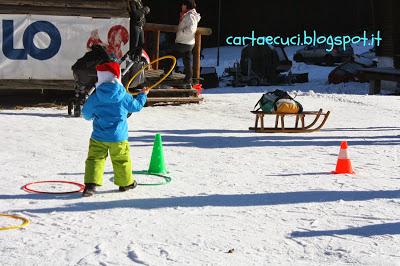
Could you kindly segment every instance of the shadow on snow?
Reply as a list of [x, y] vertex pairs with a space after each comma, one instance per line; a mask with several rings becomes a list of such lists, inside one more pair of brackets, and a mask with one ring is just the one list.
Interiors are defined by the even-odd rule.
[[[146, 209], [174, 208], [179, 207], [195, 208], [200, 207], [241, 207], [268, 206], [294, 204], [305, 204], [316, 203], [333, 202], [341, 200], [346, 201], [364, 201], [378, 199], [391, 199], [400, 198], [400, 190], [390, 190], [388, 191], [313, 191], [291, 192], [251, 194], [232, 194], [220, 195], [220, 194], [201, 196], [191, 196], [164, 198], [132, 199], [121, 200], [105, 202], [82, 202], [70, 204], [61, 207], [37, 209], [25, 210], [13, 210], [16, 211], [27, 211], [35, 213], [66, 212], [84, 212], [88, 211], [121, 208]], [[17, 194], [14, 198], [10, 195], [9, 199], [14, 199], [19, 198]]]
[[[302, 135], [286, 135], [260, 134], [255, 135], [249, 131], [241, 130], [197, 130], [172, 130], [150, 131], [130, 131], [136, 133], [162, 133], [164, 146], [190, 147], [205, 148], [211, 149], [214, 148], [229, 148], [252, 147], [279, 147], [302, 146], [339, 146], [342, 140], [349, 140], [349, 146], [370, 145], [400, 145], [400, 135], [363, 136], [320, 136], [310, 135], [306, 136]], [[153, 144], [154, 139], [154, 135], [139, 136], [129, 137], [129, 142], [143, 142], [147, 144], [135, 144], [132, 146], [149, 146]], [[249, 133], [248, 135], [242, 136], [223, 136], [229, 133]], [[200, 134], [214, 133], [214, 136], [204, 136]]]
[[398, 222], [396, 223], [390, 223], [370, 225], [360, 227], [356, 227], [345, 229], [331, 230], [309, 231], [296, 231], [292, 232], [290, 236], [293, 238], [308, 237], [334, 236], [339, 235], [351, 235], [367, 237], [382, 235], [395, 235], [400, 234], [400, 223]]

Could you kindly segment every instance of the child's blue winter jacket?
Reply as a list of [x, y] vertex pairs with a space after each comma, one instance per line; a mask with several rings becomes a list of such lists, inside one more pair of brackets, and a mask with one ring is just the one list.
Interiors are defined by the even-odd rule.
[[106, 82], [99, 85], [96, 90], [88, 99], [84, 105], [82, 110], [83, 116], [87, 121], [93, 119], [93, 130], [91, 138], [98, 141], [109, 142], [119, 142], [128, 140], [128, 134], [127, 113], [139, 112], [143, 107], [148, 97], [143, 93], [139, 94], [136, 99], [126, 91], [122, 84], [116, 81], [112, 82]]

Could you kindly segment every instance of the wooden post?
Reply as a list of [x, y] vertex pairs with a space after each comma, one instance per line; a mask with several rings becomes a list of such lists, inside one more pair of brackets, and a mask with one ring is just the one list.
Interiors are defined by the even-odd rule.
[[200, 65], [201, 47], [201, 35], [198, 31], [195, 36], [195, 43], [193, 59], [193, 73], [194, 77], [197, 81], [195, 82], [200, 83]]
[[[156, 30], [158, 31], [155, 31], [156, 36], [155, 41], [155, 49], [156, 47], [155, 54], [155, 59], [159, 58], [160, 50], [159, 52], [160, 40], [160, 30]], [[155, 70], [156, 68], [156, 71], [159, 67], [159, 62], [156, 62]]]
[[[193, 53], [193, 78], [199, 80], [200, 80], [200, 66], [201, 46], [201, 35], [203, 35], [208, 36], [212, 34], [212, 30], [209, 28], [198, 27], [195, 36], [195, 45]], [[143, 26], [145, 31], [173, 32], [177, 33], [177, 26], [175, 25], [156, 24], [154, 23], [147, 23]]]
[[264, 114], [263, 113], [259, 114], [261, 115], [260, 119], [261, 121], [260, 120], [261, 124], [261, 130], [264, 130]]
[[256, 114], [255, 127], [255, 131], [258, 127], [258, 125], [259, 117], [260, 117], [259, 114]]
[[378, 79], [374, 80], [371, 80], [370, 83], [369, 91], [369, 95], [379, 94], [380, 93], [381, 85], [381, 80], [377, 80]]
[[295, 127], [297, 130], [298, 127], [299, 119], [299, 117], [300, 119], [299, 114], [296, 115], [295, 123]]

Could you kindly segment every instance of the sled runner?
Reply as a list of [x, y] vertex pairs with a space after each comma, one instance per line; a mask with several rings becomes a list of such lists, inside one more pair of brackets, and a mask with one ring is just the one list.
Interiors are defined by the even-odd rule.
[[[249, 127], [249, 130], [253, 130], [257, 133], [307, 133], [317, 131], [321, 129], [324, 125], [329, 117], [330, 111], [324, 113], [322, 109], [318, 111], [304, 111], [296, 114], [290, 113], [266, 113], [262, 111], [252, 111], [250, 112], [256, 115], [255, 123], [255, 127]], [[264, 127], [264, 115], [275, 115], [275, 127]], [[285, 127], [285, 116], [295, 116], [295, 123], [294, 127]], [[305, 117], [314, 117], [313, 121], [307, 125], [305, 122]], [[316, 123], [320, 120], [319, 124]]]

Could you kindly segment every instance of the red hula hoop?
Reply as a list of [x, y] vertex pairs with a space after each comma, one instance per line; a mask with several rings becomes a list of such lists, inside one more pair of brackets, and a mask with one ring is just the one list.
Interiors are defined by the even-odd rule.
[[[85, 185], [79, 183], [68, 181], [63, 181], [52, 180], [48, 181], [41, 181], [29, 183], [20, 188], [28, 192], [34, 193], [45, 194], [65, 194], [78, 193], [83, 191], [85, 187]], [[79, 190], [70, 191], [62, 192], [52, 192], [40, 191], [32, 189], [31, 189], [28, 187], [34, 184], [39, 184], [41, 183], [58, 183], [71, 184], [79, 187]]]

